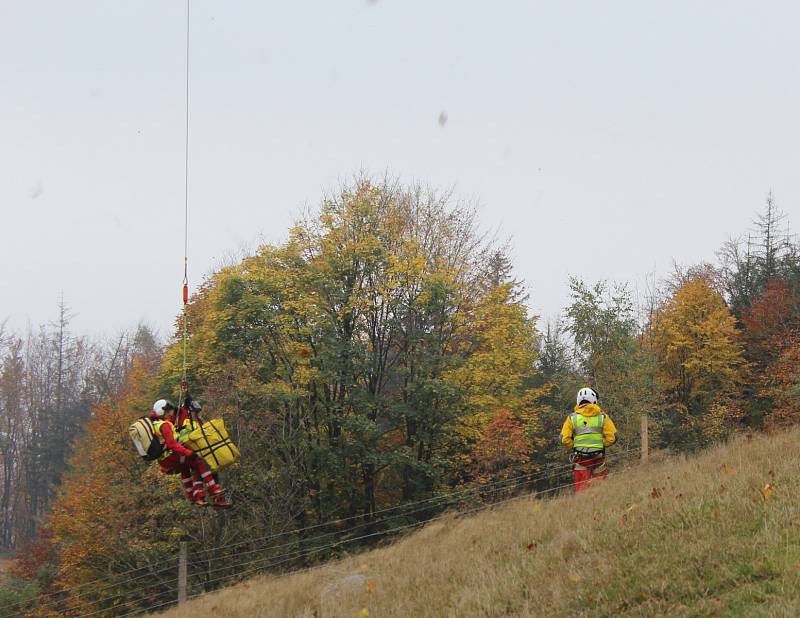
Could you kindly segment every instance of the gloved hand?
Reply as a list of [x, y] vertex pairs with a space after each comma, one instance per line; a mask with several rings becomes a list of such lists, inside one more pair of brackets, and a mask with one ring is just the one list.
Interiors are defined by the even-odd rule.
[[187, 404], [192, 412], [198, 413], [202, 411], [202, 406], [197, 402], [193, 400], [188, 400]]

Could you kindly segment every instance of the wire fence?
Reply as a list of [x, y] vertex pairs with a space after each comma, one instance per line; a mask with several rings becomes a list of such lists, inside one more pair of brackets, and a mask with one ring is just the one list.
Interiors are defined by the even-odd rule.
[[[258, 573], [272, 572], [282, 577], [324, 566], [326, 561], [341, 556], [344, 551], [374, 546], [375, 541], [417, 529], [439, 518], [445, 509], [456, 509], [459, 517], [489, 509], [519, 498], [521, 493], [546, 496], [572, 487], [571, 464], [557, 462], [540, 467], [534, 472], [459, 488], [427, 498], [386, 507], [370, 513], [331, 520], [297, 529], [287, 530], [232, 544], [200, 549], [192, 553], [188, 565], [188, 598], [195, 598], [220, 587], [233, 584]], [[165, 609], [177, 603], [178, 561], [173, 559], [166, 563], [150, 564], [40, 596], [36, 609], [56, 611], [65, 616], [115, 616], [119, 618]], [[629, 448], [622, 453], [606, 459], [611, 463], [623, 464], [639, 457], [640, 448]], [[22, 615], [24, 604], [18, 603], [0, 607], [0, 618]]]

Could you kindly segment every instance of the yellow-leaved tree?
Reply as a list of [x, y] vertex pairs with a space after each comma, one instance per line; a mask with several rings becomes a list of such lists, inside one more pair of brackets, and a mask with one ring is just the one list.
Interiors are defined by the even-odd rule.
[[447, 378], [457, 388], [463, 389], [468, 413], [461, 418], [457, 432], [465, 444], [463, 464], [474, 469], [476, 461], [485, 459], [476, 449], [485, 440], [489, 426], [500, 412], [518, 423], [524, 430], [525, 439], [524, 458], [526, 462], [536, 448], [542, 446], [540, 420], [543, 407], [542, 400], [548, 389], [531, 385], [538, 356], [537, 344], [536, 319], [527, 315], [527, 308], [512, 282], [502, 282], [492, 287], [474, 308], [472, 321], [464, 325], [472, 329], [472, 336], [463, 340], [469, 341], [468, 355], [464, 363], [448, 373]]
[[698, 276], [685, 280], [654, 316], [651, 332], [650, 344], [658, 362], [658, 374], [663, 404], [665, 427], [664, 438], [669, 446], [694, 447], [723, 437], [735, 428], [743, 413], [739, 397], [746, 370], [742, 349], [734, 318], [721, 295], [704, 276]]
[[[318, 215], [296, 223], [284, 244], [259, 248], [258, 253], [213, 275], [188, 306], [188, 374], [193, 392], [213, 415], [223, 415], [243, 454], [243, 462], [227, 487], [242, 499], [234, 517], [264, 525], [264, 535], [288, 521], [298, 527], [362, 513], [367, 517], [388, 506], [430, 497], [445, 488], [472, 479], [477, 447], [498, 410], [507, 410], [524, 432], [524, 461], [537, 450], [538, 409], [531, 381], [536, 376], [537, 336], [505, 249], [495, 246], [478, 232], [474, 211], [432, 191], [361, 180], [324, 200]], [[182, 349], [175, 345], [166, 352], [161, 374], [161, 392], [173, 391], [181, 376]]]

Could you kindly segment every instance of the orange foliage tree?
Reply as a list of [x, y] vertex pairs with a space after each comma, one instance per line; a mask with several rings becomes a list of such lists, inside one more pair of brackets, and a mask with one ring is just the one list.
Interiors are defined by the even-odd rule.
[[485, 482], [492, 481], [497, 482], [523, 475], [531, 470], [530, 451], [530, 441], [526, 434], [526, 424], [513, 416], [511, 412], [505, 409], [498, 409], [489, 423], [483, 436], [474, 448], [472, 456], [475, 475], [478, 480]]
[[778, 358], [790, 342], [789, 333], [797, 328], [800, 321], [800, 298], [793, 294], [786, 282], [780, 279], [774, 279], [769, 281], [765, 290], [753, 304], [742, 314], [742, 322], [745, 327], [744, 336], [747, 354], [753, 363], [762, 368]]
[[149, 384], [153, 381], [154, 364], [137, 359], [123, 392], [114, 401], [95, 406], [82, 438], [76, 444], [70, 470], [60, 488], [45, 528], [55, 561], [51, 568], [55, 572], [45, 591], [63, 593], [43, 600], [36, 615], [46, 616], [51, 612], [76, 612], [81, 615], [105, 609], [113, 612], [133, 610], [164, 597], [171, 599], [175, 595], [173, 584], [177, 542], [185, 533], [189, 510], [182, 502], [176, 480], [160, 474], [156, 465], [144, 467], [131, 447], [127, 432], [128, 425], [150, 407]]
[[746, 356], [751, 366], [753, 375], [752, 386], [753, 395], [749, 402], [752, 419], [757, 422], [763, 421], [769, 427], [783, 424], [794, 416], [792, 399], [786, 395], [791, 389], [793, 371], [792, 360], [797, 354], [792, 348], [797, 344], [797, 332], [800, 327], [800, 300], [783, 279], [771, 279], [761, 294], [742, 315], [743, 335]]
[[789, 426], [796, 426], [800, 418], [800, 330], [787, 336], [788, 341], [779, 357], [765, 370], [762, 393], [771, 398], [773, 405], [772, 412], [767, 416], [766, 423], [767, 429], [772, 429]]

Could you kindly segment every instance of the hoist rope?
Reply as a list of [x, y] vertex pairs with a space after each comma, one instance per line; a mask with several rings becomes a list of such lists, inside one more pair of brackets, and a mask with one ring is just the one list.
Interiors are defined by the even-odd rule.
[[[186, 1], [186, 50], [185, 83], [186, 87], [185, 98], [185, 138], [184, 161], [184, 198], [185, 203], [184, 222], [184, 274], [182, 294], [183, 308], [183, 319], [182, 346], [183, 350], [181, 384], [186, 384], [187, 368], [187, 342], [188, 330], [187, 319], [188, 287], [188, 199], [189, 177], [189, 77], [190, 45], [190, 0]], [[183, 403], [184, 394], [182, 389], [179, 405]]]

